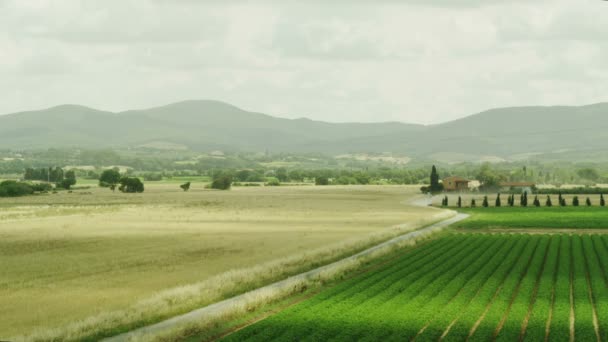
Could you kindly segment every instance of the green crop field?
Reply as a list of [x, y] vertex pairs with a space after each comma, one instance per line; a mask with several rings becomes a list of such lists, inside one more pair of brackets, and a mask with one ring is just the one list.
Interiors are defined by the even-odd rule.
[[225, 337], [225, 341], [321, 341], [374, 341], [378, 340], [403, 341], [415, 339], [419, 341], [486, 341], [490, 340], [517, 341], [569, 340], [586, 341], [605, 340], [608, 336], [608, 309], [605, 304], [608, 299], [608, 236], [594, 235], [464, 234], [451, 234], [436, 239], [415, 249], [406, 252], [386, 265], [338, 284], [277, 314]]
[[534, 207], [490, 207], [488, 208], [479, 207], [475, 208], [463, 208], [458, 210], [472, 215], [471, 217], [459, 223], [458, 227], [462, 228], [473, 229], [512, 228], [552, 228], [575, 229], [603, 229], [608, 228], [608, 208], [600, 207], [542, 207], [538, 208]]

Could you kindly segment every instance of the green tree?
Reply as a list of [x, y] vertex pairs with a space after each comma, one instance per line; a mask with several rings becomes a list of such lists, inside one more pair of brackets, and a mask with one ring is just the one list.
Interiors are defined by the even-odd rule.
[[430, 184], [429, 191], [432, 192], [438, 192], [443, 190], [443, 186], [439, 184], [439, 176], [435, 165], [433, 165], [432, 168], [430, 176]]
[[536, 194], [533, 202], [533, 203], [535, 207], [540, 207], [541, 205], [540, 200], [539, 200], [537, 195]]
[[600, 206], [604, 207], [606, 205], [605, 200], [603, 194], [601, 194], [600, 197]]
[[64, 179], [56, 183], [57, 187], [58, 187], [69, 190], [72, 186], [76, 184], [77, 180], [76, 179], [76, 175], [74, 170], [70, 170], [65, 173], [64, 178]]
[[500, 193], [498, 193], [495, 201], [495, 206], [497, 207], [501, 207], [502, 204], [501, 201]]
[[592, 205], [591, 201], [589, 197], [587, 197], [586, 200], [586, 204], [588, 207], [592, 206]]
[[552, 203], [551, 198], [549, 195], [547, 195], [546, 204], [547, 207], [552, 207]]
[[486, 196], [484, 196], [482, 204], [483, 207], [487, 208], [489, 206], [488, 197]]
[[527, 191], [525, 191], [522, 196], [521, 198], [520, 205], [523, 207], [527, 207], [528, 203], [528, 200]]
[[121, 178], [119, 183], [120, 183], [119, 189], [121, 192], [128, 193], [140, 193], [144, 192], [144, 185], [139, 178], [135, 177], [125, 177]]
[[104, 170], [100, 176], [99, 181], [99, 186], [104, 187], [108, 187], [113, 190], [115, 189], [116, 185], [120, 182], [121, 178], [120, 171], [119, 173], [118, 169], [114, 168], [115, 169], [110, 169]]
[[458, 208], [461, 208], [462, 206], [462, 199], [460, 195], [458, 198], [457, 204]]
[[572, 201], [572, 205], [576, 207], [580, 206], [579, 205], [579, 200], [578, 196], [574, 196]]
[[287, 169], [283, 167], [276, 169], [276, 178], [281, 182], [287, 182], [289, 179]]
[[476, 202], [474, 198], [472, 199], [471, 200], [471, 207], [474, 208], [476, 207]]

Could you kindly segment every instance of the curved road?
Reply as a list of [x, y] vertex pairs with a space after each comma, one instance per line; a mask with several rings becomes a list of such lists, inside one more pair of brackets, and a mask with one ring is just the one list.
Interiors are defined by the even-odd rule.
[[[160, 322], [155, 324], [143, 327], [112, 337], [101, 340], [104, 342], [123, 342], [136, 340], [140, 337], [148, 335], [152, 335], [164, 332], [181, 325], [212, 318], [218, 317], [228, 312], [240, 304], [245, 303], [261, 295], [276, 291], [283, 291], [294, 287], [294, 282], [311, 280], [317, 278], [324, 272], [347, 265], [352, 262], [368, 256], [373, 253], [384, 249], [388, 249], [409, 240], [414, 240], [432, 234], [445, 228], [468, 217], [468, 215], [459, 213], [452, 217], [418, 230], [399, 236], [351, 256], [327, 265], [312, 270], [260, 288], [210, 305]], [[419, 198], [410, 203], [420, 206], [428, 206], [428, 198]]]

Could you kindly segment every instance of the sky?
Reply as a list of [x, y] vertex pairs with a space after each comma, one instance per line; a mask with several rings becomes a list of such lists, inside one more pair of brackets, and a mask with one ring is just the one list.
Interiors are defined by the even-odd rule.
[[97, 1], [0, 0], [0, 114], [45, 108], [61, 104], [79, 104], [110, 111], [146, 108], [192, 99], [212, 99], [228, 102], [244, 109], [290, 118], [304, 117], [333, 122], [361, 122], [394, 121], [429, 124], [452, 120], [491, 108], [528, 105], [581, 105], [608, 101], [608, 0], [373, 0], [244, 1], [232, 0], [119, 0]]

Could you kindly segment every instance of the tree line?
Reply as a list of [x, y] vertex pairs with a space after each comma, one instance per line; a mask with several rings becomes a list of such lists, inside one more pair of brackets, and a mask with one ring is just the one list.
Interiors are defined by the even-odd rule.
[[[545, 198], [535, 195], [531, 203], [529, 203], [529, 196], [527, 192], [523, 192], [519, 197], [518, 203], [514, 194], [510, 194], [507, 198], [506, 206], [511, 207], [519, 206], [524, 207], [532, 206], [537, 207], [545, 206], [548, 207], [558, 206], [563, 207], [570, 205], [574, 207], [578, 207], [583, 205], [590, 207], [593, 205], [590, 197], [585, 198], [584, 202], [577, 196], [573, 196], [569, 203], [561, 193], [558, 196], [557, 201], [554, 205], [551, 195], [547, 195]], [[502, 198], [499, 192], [493, 202], [494, 202], [493, 207], [499, 207], [503, 206]], [[481, 206], [486, 208], [491, 206], [489, 197], [486, 194], [483, 198]], [[459, 208], [466, 206], [461, 196], [457, 197], [456, 206]], [[442, 199], [441, 204], [444, 207], [449, 206], [449, 198], [446, 194]], [[604, 207], [607, 205], [603, 194], [600, 194], [600, 199], [599, 206]], [[477, 206], [476, 199], [473, 197], [470, 201], [468, 206], [473, 208]]]

